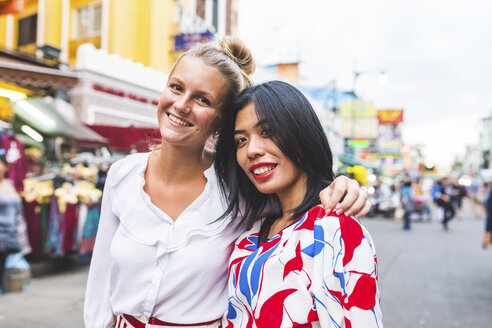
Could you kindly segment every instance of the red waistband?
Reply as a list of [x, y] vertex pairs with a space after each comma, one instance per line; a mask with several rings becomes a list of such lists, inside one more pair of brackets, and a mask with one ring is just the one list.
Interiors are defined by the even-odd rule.
[[[148, 321], [149, 324], [160, 326], [173, 326], [180, 327], [193, 326], [206, 325], [210, 325], [216, 322], [218, 320], [214, 320], [206, 322], [189, 324], [185, 324], [173, 323], [165, 322], [153, 317], [151, 317]], [[145, 328], [145, 323], [143, 323], [139, 320], [132, 316], [131, 315], [123, 314], [122, 316], [132, 325], [136, 328]]]

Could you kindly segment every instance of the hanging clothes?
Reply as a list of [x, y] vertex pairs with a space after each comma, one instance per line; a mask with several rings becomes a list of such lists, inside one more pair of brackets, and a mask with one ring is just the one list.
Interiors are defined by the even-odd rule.
[[28, 166], [27, 159], [24, 153], [24, 148], [22, 142], [9, 132], [2, 134], [0, 139], [1, 143], [1, 147], [6, 150], [6, 158], [9, 163], [8, 178], [13, 181], [15, 187], [17, 191], [21, 191], [24, 189], [23, 185], [23, 181], [26, 176]]
[[41, 257], [42, 253], [41, 234], [41, 220], [39, 203], [35, 200], [31, 201], [26, 201], [24, 198], [23, 203], [24, 213], [27, 225], [28, 238], [32, 249], [31, 254], [32, 257], [37, 258]]
[[99, 202], [87, 208], [87, 214], [83, 228], [82, 239], [80, 243], [79, 254], [82, 257], [91, 255], [94, 247], [95, 239], [99, 222], [100, 217]]
[[51, 253], [57, 255], [62, 255], [63, 253], [61, 248], [60, 224], [61, 217], [62, 215], [59, 210], [58, 205], [57, 199], [55, 195], [52, 195], [50, 205], [50, 212], [49, 216], [47, 237], [46, 244], [46, 249], [45, 247], [47, 253]]
[[64, 221], [62, 245], [62, 252], [69, 253], [74, 251], [77, 249], [76, 240], [78, 217], [78, 208], [77, 204], [67, 203], [66, 208], [64, 215]]

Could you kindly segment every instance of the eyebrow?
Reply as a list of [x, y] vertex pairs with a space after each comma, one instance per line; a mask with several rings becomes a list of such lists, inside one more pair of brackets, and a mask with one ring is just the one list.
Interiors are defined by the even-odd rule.
[[[254, 127], [256, 128], [262, 126], [266, 124], [268, 124], [265, 118], [264, 120], [262, 120], [256, 123]], [[238, 134], [245, 133], [245, 130], [235, 130], [234, 133], [234, 135]]]

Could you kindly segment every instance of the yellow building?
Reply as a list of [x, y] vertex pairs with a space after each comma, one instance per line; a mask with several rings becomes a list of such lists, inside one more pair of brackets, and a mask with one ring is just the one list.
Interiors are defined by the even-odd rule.
[[[236, 34], [236, 0], [24, 0], [24, 9], [19, 13], [0, 16], [0, 47], [46, 58], [57, 57], [63, 63], [76, 64], [77, 47], [85, 43], [93, 43], [95, 47], [153, 68], [167, 73], [179, 53], [175, 48], [175, 37], [181, 34], [208, 31], [221, 34]], [[55, 52], [60, 49], [59, 57]]]

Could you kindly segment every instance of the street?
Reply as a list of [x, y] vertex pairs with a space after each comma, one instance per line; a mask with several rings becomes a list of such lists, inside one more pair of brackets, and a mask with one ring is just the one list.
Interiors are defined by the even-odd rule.
[[[379, 218], [361, 220], [375, 239], [378, 255], [381, 301], [385, 327], [411, 328], [418, 327], [490, 327], [492, 320], [492, 248], [484, 251], [480, 246], [484, 225], [483, 220], [475, 219], [465, 215], [462, 219], [456, 218], [451, 221], [449, 231], [445, 232], [438, 222], [413, 222], [411, 231], [403, 231], [401, 222]], [[0, 297], [0, 328], [6, 328], [62, 328], [83, 327], [82, 314], [84, 289], [88, 268], [84, 268], [31, 280], [28, 293], [18, 294], [8, 294]]]

